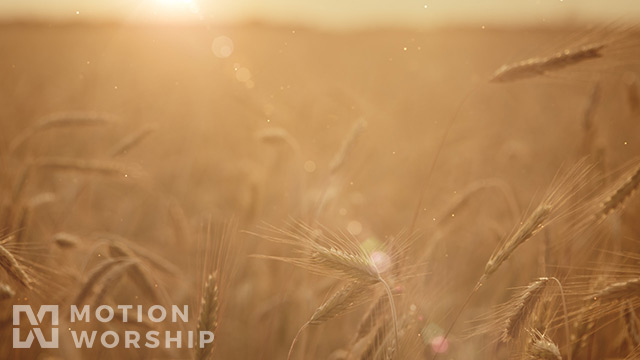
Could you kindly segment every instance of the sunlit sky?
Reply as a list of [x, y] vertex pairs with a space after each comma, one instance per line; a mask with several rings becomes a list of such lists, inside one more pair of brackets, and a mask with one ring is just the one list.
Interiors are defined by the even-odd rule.
[[289, 23], [332, 28], [386, 26], [419, 26], [444, 25], [454, 23], [536, 23], [595, 19], [607, 21], [623, 18], [640, 18], [640, 1], [636, 0], [323, 0], [319, 1], [301, 0], [0, 0], [0, 19], [34, 19], [87, 21], [98, 20], [115, 20], [131, 22], [202, 21], [225, 23], [254, 20], [268, 22]]

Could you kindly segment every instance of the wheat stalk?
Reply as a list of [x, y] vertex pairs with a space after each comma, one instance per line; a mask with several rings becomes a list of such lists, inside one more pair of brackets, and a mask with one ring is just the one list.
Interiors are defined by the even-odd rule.
[[505, 181], [495, 178], [489, 178], [476, 181], [468, 185], [461, 191], [457, 191], [457, 195], [444, 211], [440, 212], [441, 215], [437, 217], [438, 224], [442, 224], [452, 219], [452, 214], [454, 214], [461, 209], [464, 205], [470, 201], [475, 194], [485, 190], [495, 189], [502, 195], [509, 209], [513, 214], [515, 221], [519, 221], [520, 211], [513, 190]]
[[631, 352], [636, 346], [640, 345], [640, 334], [638, 333], [638, 329], [636, 321], [636, 316], [633, 304], [629, 300], [621, 310], [621, 315], [625, 328], [628, 342]]
[[586, 132], [592, 131], [594, 127], [594, 122], [596, 111], [601, 100], [601, 85], [598, 81], [593, 87], [591, 91], [590, 97], [584, 112], [583, 119], [583, 127]]
[[375, 359], [378, 352], [382, 349], [386, 342], [387, 334], [388, 333], [385, 320], [376, 327], [374, 333], [369, 342], [365, 348], [360, 355], [360, 359], [364, 360], [369, 359]]
[[371, 332], [371, 331], [379, 321], [381, 317], [383, 317], [385, 313], [384, 311], [386, 307], [386, 296], [378, 296], [378, 300], [374, 302], [360, 322], [354, 340], [352, 340], [352, 344], [355, 344], [361, 339]]
[[359, 137], [365, 130], [367, 126], [367, 122], [363, 119], [359, 119], [353, 126], [344, 140], [339, 150], [335, 155], [329, 164], [329, 173], [332, 175], [338, 172], [343, 166], [350, 153], [351, 153], [356, 144]]
[[[155, 323], [149, 320], [147, 316], [144, 316], [144, 314], [140, 314], [141, 321], [137, 321], [138, 317], [139, 316], [137, 312], [127, 311], [126, 313], [121, 309], [114, 309], [114, 319], [120, 322], [125, 323], [125, 313], [127, 316], [126, 324], [129, 325], [139, 326], [148, 329], [153, 329], [156, 325]], [[132, 321], [129, 319], [136, 319], [136, 321]]]
[[314, 219], [318, 219], [320, 215], [331, 198], [336, 196], [339, 187], [337, 175], [340, 169], [343, 167], [361, 135], [365, 130], [367, 126], [367, 122], [363, 119], [359, 119], [354, 124], [342, 143], [338, 151], [329, 163], [329, 176], [318, 198], [314, 216]]
[[132, 261], [119, 258], [115, 259], [109, 259], [102, 262], [89, 273], [85, 281], [72, 302], [72, 304], [83, 304], [91, 294], [95, 286], [106, 276], [112, 271], [118, 267], [120, 267]]
[[125, 272], [137, 264], [134, 262], [125, 262], [118, 266], [114, 267], [113, 269], [103, 276], [101, 280], [97, 286], [98, 289], [95, 293], [93, 300], [93, 307], [104, 303], [103, 301], [107, 295], [107, 292], [112, 289]]
[[32, 165], [29, 163], [19, 168], [17, 175], [13, 178], [15, 179], [12, 184], [11, 198], [11, 202], [14, 204], [18, 203], [23, 196], [30, 176], [31, 176]]
[[30, 224], [34, 210], [41, 205], [53, 202], [56, 198], [55, 194], [46, 192], [34, 196], [21, 206], [15, 206], [19, 209], [15, 215], [16, 217], [11, 220], [12, 225], [11, 229], [15, 234], [15, 241], [18, 243], [24, 243], [28, 238], [29, 222]]
[[638, 85], [637, 76], [632, 73], [628, 73], [625, 79], [625, 83], [627, 98], [627, 102], [632, 113], [635, 113], [640, 107], [640, 97], [638, 89]]
[[111, 250], [118, 256], [126, 256], [136, 258], [143, 260], [154, 267], [168, 274], [173, 275], [179, 274], [180, 270], [170, 262], [162, 257], [157, 255], [145, 248], [138, 245], [134, 242], [117, 234], [107, 233], [99, 233], [96, 237], [107, 239], [107, 243]]
[[[370, 341], [360, 355], [360, 359], [371, 359], [388, 360], [393, 359], [400, 346], [399, 339], [392, 336], [388, 329], [388, 324], [389, 318], [384, 316], [376, 328], [376, 330], [371, 337]], [[409, 312], [405, 313], [400, 321], [401, 327], [399, 333], [403, 341], [405, 340], [408, 334], [410, 339], [415, 339], [416, 332], [421, 335], [421, 330], [416, 331], [414, 327], [416, 318], [414, 310], [409, 310]]]
[[638, 346], [636, 346], [632, 352], [626, 357], [625, 356], [624, 360], [636, 360], [640, 358], [640, 345]]
[[583, 119], [582, 124], [584, 137], [582, 147], [583, 147], [582, 152], [586, 155], [595, 155], [594, 145], [597, 132], [595, 121], [596, 109], [597, 111], [601, 98], [601, 85], [598, 81], [593, 87], [583, 115]]
[[116, 242], [109, 243], [109, 249], [110, 253], [114, 258], [129, 259], [133, 260], [133, 264], [129, 269], [129, 274], [134, 282], [157, 303], [160, 301], [157, 289], [158, 285], [150, 276], [147, 271], [134, 253], [126, 247], [121, 244]]

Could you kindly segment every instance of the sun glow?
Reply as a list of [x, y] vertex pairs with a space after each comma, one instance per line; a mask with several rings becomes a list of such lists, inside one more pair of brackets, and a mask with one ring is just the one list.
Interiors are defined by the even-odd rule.
[[200, 8], [198, 4], [195, 0], [152, 0], [148, 3], [150, 4], [154, 15], [173, 20], [193, 19], [194, 18], [200, 16]]

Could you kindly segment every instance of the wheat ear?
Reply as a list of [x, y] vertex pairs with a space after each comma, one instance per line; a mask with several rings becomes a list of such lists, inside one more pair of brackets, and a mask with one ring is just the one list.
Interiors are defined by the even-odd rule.
[[13, 255], [4, 246], [0, 245], [0, 265], [13, 279], [17, 281], [26, 288], [31, 289], [31, 286], [34, 282]]
[[640, 166], [638, 166], [627, 178], [623, 180], [614, 191], [609, 195], [606, 198], [602, 203], [600, 207], [600, 213], [601, 217], [605, 217], [614, 211], [623, 207], [626, 201], [640, 185]]
[[111, 157], [116, 157], [124, 154], [138, 145], [146, 138], [156, 130], [156, 125], [147, 125], [132, 133], [125, 137], [118, 143], [108, 152]]
[[[485, 270], [465, 300], [444, 334], [444, 340], [448, 337], [455, 324], [475, 293], [480, 289], [489, 276], [495, 272], [509, 257], [517, 248], [537, 233], [549, 222], [553, 211], [556, 211], [568, 202], [571, 197], [572, 193], [567, 190], [576, 191], [585, 185], [580, 183], [588, 174], [592, 167], [586, 166], [583, 159], [575, 165], [551, 187], [550, 191], [543, 201], [506, 241], [501, 244], [494, 252], [485, 266]], [[432, 360], [437, 359], [439, 353], [435, 352]]]
[[496, 271], [504, 261], [506, 261], [517, 248], [541, 230], [551, 214], [552, 206], [544, 203], [537, 207], [534, 211], [525, 221], [512, 236], [510, 236], [504, 244], [494, 253], [486, 264], [483, 276], [487, 277]]
[[289, 132], [282, 128], [267, 128], [256, 132], [255, 136], [259, 141], [272, 145], [287, 144], [291, 149], [296, 156], [300, 157], [301, 153], [300, 147], [298, 142]]
[[[197, 329], [199, 331], [208, 331], [215, 332], [218, 325], [218, 313], [220, 305], [219, 298], [219, 291], [216, 272], [209, 274], [204, 284], [203, 295], [201, 300], [200, 313], [199, 313]], [[196, 360], [204, 360], [209, 358], [213, 350], [213, 343], [209, 343], [202, 347], [198, 347], [196, 351]]]
[[78, 159], [59, 157], [53, 157], [49, 158], [42, 158], [35, 161], [34, 165], [41, 168], [57, 170], [76, 171], [83, 172], [96, 173], [105, 176], [125, 177], [134, 176], [139, 176], [138, 171], [134, 169], [126, 167], [119, 163], [113, 162]]
[[602, 56], [602, 49], [606, 46], [602, 44], [590, 44], [574, 49], [566, 49], [553, 55], [541, 58], [537, 57], [524, 60], [515, 63], [504, 65], [497, 70], [490, 79], [491, 82], [510, 82], [518, 80], [540, 76], [552, 71], [556, 71], [571, 66], [581, 63], [587, 60], [598, 58]]
[[[554, 277], [542, 277], [532, 282], [519, 293], [514, 296], [509, 304], [508, 308], [510, 312], [505, 322], [505, 326], [501, 336], [502, 342], [507, 342], [519, 336], [521, 330], [525, 328], [527, 322], [530, 317], [535, 311], [535, 309], [545, 290], [549, 281], [553, 281], [558, 285], [561, 296], [565, 321], [565, 334], [570, 340], [570, 332], [568, 315], [563, 287], [560, 281]], [[573, 357], [570, 344], [568, 344], [568, 356], [569, 360]]]
[[630, 280], [614, 283], [584, 298], [584, 300], [589, 300], [598, 301], [602, 304], [606, 304], [640, 296], [640, 278], [635, 278]]
[[501, 339], [503, 342], [507, 342], [518, 337], [522, 329], [524, 329], [527, 321], [533, 313], [536, 306], [541, 298], [541, 296], [545, 289], [549, 280], [548, 278], [539, 278], [531, 283], [520, 292], [515, 295], [510, 302], [510, 306], [508, 306], [510, 313], [505, 322], [504, 328], [501, 335]]
[[25, 130], [13, 139], [10, 145], [10, 152], [12, 153], [27, 141], [31, 137], [40, 132], [50, 129], [63, 127], [80, 126], [88, 126], [103, 125], [110, 122], [115, 118], [109, 114], [91, 113], [72, 112], [68, 113], [50, 114]]
[[323, 323], [328, 320], [338, 316], [349, 310], [353, 306], [358, 303], [360, 299], [366, 294], [370, 288], [369, 283], [362, 283], [355, 281], [345, 285], [320, 306], [316, 310], [312, 316], [308, 321], [309, 325], [317, 325]]
[[327, 299], [324, 303], [319, 306], [308, 321], [299, 329], [290, 346], [287, 359], [291, 358], [295, 344], [304, 329], [311, 325], [318, 325], [323, 323], [346, 312], [356, 304], [359, 303], [359, 298], [366, 294], [370, 287], [370, 283], [362, 283], [357, 281], [353, 281], [346, 284]]
[[318, 219], [331, 197], [335, 196], [334, 189], [337, 189], [337, 174], [347, 161], [349, 156], [356, 145], [361, 135], [365, 130], [367, 126], [367, 122], [363, 119], [359, 119], [355, 123], [348, 134], [343, 141], [338, 151], [329, 163], [329, 176], [319, 197], [315, 210], [314, 219]]
[[81, 243], [81, 238], [76, 235], [70, 233], [64, 232], [58, 232], [52, 236], [52, 240], [56, 246], [62, 249], [66, 249], [75, 248]]
[[529, 330], [530, 336], [531, 334], [532, 341], [526, 354], [526, 358], [530, 360], [562, 360], [561, 354], [557, 345], [547, 336], [534, 329], [535, 330]]
[[258, 255], [256, 257], [284, 261], [301, 267], [320, 275], [330, 276], [340, 279], [350, 281], [358, 280], [362, 282], [379, 283], [383, 286], [388, 298], [392, 317], [394, 322], [394, 332], [397, 343], [398, 335], [397, 316], [393, 294], [388, 282], [384, 278], [373, 260], [365, 251], [341, 237], [330, 233], [331, 237], [323, 235], [321, 230], [311, 228], [299, 222], [300, 229], [298, 233], [294, 232], [279, 231], [285, 235], [285, 238], [267, 237], [269, 240], [283, 243], [298, 247], [302, 256], [293, 258]]
[[15, 296], [15, 292], [9, 285], [2, 283], [0, 283], [0, 302], [6, 300], [13, 298]]

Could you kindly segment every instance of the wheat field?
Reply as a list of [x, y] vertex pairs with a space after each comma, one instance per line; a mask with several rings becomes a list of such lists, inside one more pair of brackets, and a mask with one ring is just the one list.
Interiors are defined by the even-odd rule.
[[[235, 26], [7, 23], [0, 25], [0, 193], [0, 358], [10, 359], [640, 359], [640, 202], [635, 193], [640, 183], [640, 36], [634, 26], [622, 24], [533, 28], [456, 27], [422, 30], [385, 28], [342, 32], [255, 23]], [[169, 346], [76, 346], [70, 333], [78, 331], [127, 336], [126, 332], [170, 334], [209, 331], [214, 341], [195, 347], [184, 336]], [[49, 305], [60, 306], [59, 323], [40, 319], [42, 332], [60, 329], [57, 347], [15, 348], [15, 336], [35, 333], [24, 315], [17, 324], [12, 308], [17, 305]], [[71, 305], [115, 308], [110, 321], [73, 321], [68, 312]], [[153, 321], [152, 306], [189, 308], [185, 321]], [[128, 319], [118, 305], [131, 305]]]

